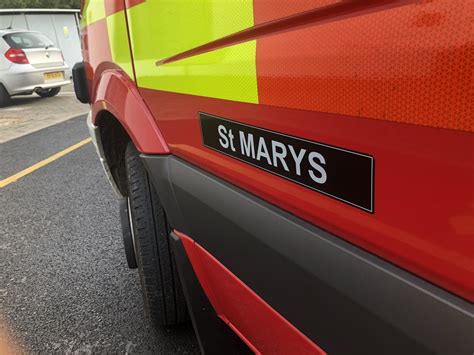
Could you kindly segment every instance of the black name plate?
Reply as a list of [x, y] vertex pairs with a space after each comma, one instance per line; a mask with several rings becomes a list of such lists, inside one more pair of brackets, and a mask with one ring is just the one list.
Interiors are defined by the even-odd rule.
[[291, 181], [341, 201], [369, 212], [374, 212], [373, 198], [374, 172], [374, 158], [368, 155], [341, 148], [307, 140], [292, 136], [240, 123], [205, 113], [199, 113], [203, 142], [204, 146]]

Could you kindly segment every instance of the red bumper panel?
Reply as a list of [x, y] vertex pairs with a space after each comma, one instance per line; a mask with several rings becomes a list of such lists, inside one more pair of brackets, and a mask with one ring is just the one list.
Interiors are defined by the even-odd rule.
[[218, 315], [256, 354], [325, 354], [325, 352], [310, 340], [277, 312], [208, 252], [186, 235], [174, 231], [180, 237], [195, 272], [206, 294]]

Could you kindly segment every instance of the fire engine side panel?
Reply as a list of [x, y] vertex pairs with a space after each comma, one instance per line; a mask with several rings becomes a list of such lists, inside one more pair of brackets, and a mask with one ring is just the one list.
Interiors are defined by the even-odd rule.
[[84, 4], [81, 25], [81, 36], [84, 62], [91, 101], [92, 120], [95, 124], [99, 116], [106, 111], [112, 114], [125, 129], [139, 151], [148, 153], [165, 154], [169, 152], [163, 137], [155, 123], [151, 113], [140, 96], [135, 83], [135, 76], [128, 37], [128, 31], [124, 0], [86, 0]]
[[[471, 264], [472, 239], [469, 235], [472, 211], [470, 203], [473, 174], [472, 150], [465, 149], [474, 145], [472, 134], [468, 133], [329, 114], [245, 104], [145, 90], [141, 90], [143, 96], [160, 118], [160, 126], [173, 153], [276, 205], [280, 206], [296, 215], [403, 267], [468, 298], [472, 297]], [[373, 154], [375, 161], [375, 213], [371, 214], [320, 194], [244, 163], [203, 147], [197, 111], [211, 112], [219, 116], [251, 124], [300, 137]]]
[[[239, 6], [222, 8], [226, 3], [204, 7], [191, 15], [178, 6], [173, 14], [181, 19], [162, 27], [155, 20], [158, 13], [169, 14], [160, 1], [148, 1], [128, 9], [138, 86], [169, 146], [172, 153], [294, 214], [470, 300], [474, 298], [472, 285], [473, 209], [474, 148], [472, 105], [473, 101], [472, 70], [474, 63], [472, 33], [469, 29], [473, 2], [439, 0], [421, 3], [406, 1], [372, 1], [367, 9], [355, 8], [348, 2], [315, 2], [312, 8], [306, 1], [297, 1], [292, 9], [282, 1], [242, 1]], [[257, 127], [370, 155], [375, 160], [374, 211], [369, 213], [203, 146], [198, 116], [199, 111]], [[175, 34], [185, 34], [194, 19], [205, 28], [189, 40]], [[235, 44], [229, 42], [212, 50], [212, 41], [239, 31]], [[265, 25], [287, 15], [293, 16], [282, 21], [282, 32], [278, 32], [278, 23], [272, 22], [274, 34], [267, 31]], [[298, 24], [300, 10], [310, 13], [314, 22]], [[185, 52], [210, 42], [202, 55]], [[186, 53], [182, 59], [171, 59], [180, 53]], [[253, 4], [253, 20], [247, 13]], [[157, 44], [160, 40], [167, 44], [162, 48]], [[256, 72], [257, 87], [251, 77]], [[151, 32], [155, 35], [153, 42], [148, 39]], [[291, 19], [293, 28], [285, 27]]]
[[[471, 354], [474, 344], [471, 336], [472, 304], [453, 295], [284, 211], [174, 156], [141, 156], [166, 202], [166, 208], [173, 217], [173, 226], [186, 234], [198, 236], [200, 243], [192, 244], [202, 251], [186, 248], [194, 269], [218, 315], [227, 320], [255, 347], [263, 353], [292, 353], [288, 348], [302, 346], [296, 353], [308, 353], [308, 348], [302, 338], [295, 344], [295, 333], [287, 325], [286, 320], [329, 354], [417, 354], [428, 353]], [[217, 265], [212, 259], [225, 260], [225, 264]], [[175, 196], [175, 206], [167, 196]], [[276, 312], [283, 317], [274, 318], [271, 314]], [[279, 338], [272, 341], [276, 333]], [[274, 312], [268, 312], [268, 305]], [[254, 294], [246, 292], [250, 288]]]
[[[129, 78], [128, 85], [136, 83], [143, 100], [134, 100], [156, 120], [158, 131], [154, 141], [167, 144], [172, 154], [292, 214], [470, 301], [474, 299], [473, 280], [474, 203], [474, 153], [473, 88], [474, 46], [472, 27], [473, 1], [438, 0], [418, 2], [407, 0], [342, 1], [274, 0], [203, 1], [198, 3], [136, 0], [117, 1], [88, 0], [83, 23], [84, 52], [93, 96], [103, 88], [102, 98], [115, 99], [113, 83], [123, 82], [125, 77], [109, 78], [110, 88], [99, 85], [104, 72], [111, 70]], [[200, 112], [303, 140], [364, 154], [374, 159], [373, 206], [367, 211], [204, 146]], [[256, 259], [249, 260], [244, 250], [218, 251], [230, 243], [223, 243], [209, 251], [222, 257], [218, 261], [232, 272], [231, 266], [240, 260], [250, 264], [252, 280], [262, 282], [271, 289], [278, 281], [261, 270]], [[196, 242], [206, 246], [211, 224], [198, 227], [201, 232], [189, 236]], [[131, 54], [116, 34], [129, 32], [131, 42]], [[94, 113], [100, 113], [100, 105], [107, 105], [107, 100], [95, 102]], [[291, 299], [284, 299], [276, 312], [290, 306]], [[146, 154], [163, 153], [150, 144]], [[318, 251], [307, 249], [307, 258], [316, 257]], [[264, 300], [274, 307], [277, 303], [268, 295]], [[194, 218], [207, 211], [198, 209]], [[222, 239], [233, 237], [221, 232]], [[133, 117], [126, 120], [133, 127]], [[210, 219], [223, 217], [216, 213]]]

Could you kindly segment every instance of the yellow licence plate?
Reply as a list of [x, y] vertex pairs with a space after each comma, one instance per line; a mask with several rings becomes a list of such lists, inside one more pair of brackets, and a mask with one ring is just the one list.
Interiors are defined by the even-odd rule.
[[56, 81], [60, 81], [64, 80], [64, 72], [60, 71], [62, 72], [58, 72], [44, 73], [43, 75], [45, 83], [46, 82]]

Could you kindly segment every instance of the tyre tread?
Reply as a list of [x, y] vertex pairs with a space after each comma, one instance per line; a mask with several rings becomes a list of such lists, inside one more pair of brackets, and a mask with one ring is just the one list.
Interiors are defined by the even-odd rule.
[[157, 324], [164, 325], [176, 325], [187, 321], [187, 311], [184, 297], [177, 273], [175, 261], [170, 247], [169, 236], [170, 231], [165, 214], [156, 192], [140, 159], [137, 150], [130, 142], [126, 149], [125, 158], [130, 202], [135, 229], [135, 235], [137, 246], [137, 261], [144, 297], [145, 308], [152, 321]]

